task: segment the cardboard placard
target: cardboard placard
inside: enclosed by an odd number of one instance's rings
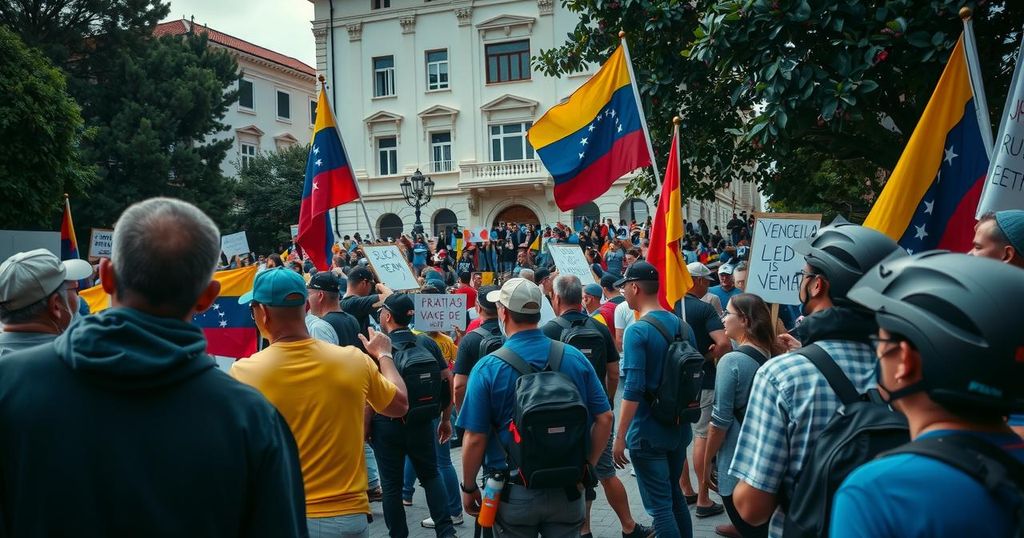
[[[415,294],[414,299],[415,309],[414,326],[416,330],[425,332],[436,331],[447,332],[457,328],[464,331],[466,324],[466,302],[467,296],[463,294]]]
[[[754,213],[755,220],[750,253],[746,292],[760,296],[765,302],[792,305],[799,305],[799,288],[802,277],[799,273],[805,267],[805,259],[794,252],[793,245],[813,235],[821,225],[821,214],[812,214]]]
[[[564,245],[552,244],[548,246],[548,250],[558,270],[559,274],[571,274],[578,277],[584,286],[591,283],[597,283],[596,279],[589,263],[584,255],[582,248],[577,245]]]
[[[361,248],[377,278],[383,284],[396,291],[420,289],[420,285],[415,277],[410,264],[397,245],[393,244],[385,244],[372,246],[366,245]]]
[[[236,255],[248,254],[250,251],[245,231],[241,231],[236,233],[222,236],[222,251],[229,260]]]
[[[110,258],[112,255],[112,243],[113,229],[105,229],[91,228],[90,239],[88,254],[88,258],[93,261],[103,257]]]

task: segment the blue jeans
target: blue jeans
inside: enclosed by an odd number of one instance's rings
[[[319,518],[307,518],[307,524],[309,532],[309,538],[369,538],[369,527],[366,514],[356,514]]]
[[[453,517],[460,516],[462,512],[461,492],[459,485],[458,478],[451,459],[450,442],[446,442],[442,445],[437,445],[437,463],[440,475],[447,494],[449,509]],[[416,475],[411,460],[407,457],[405,461],[403,492],[403,499],[411,500],[414,493]],[[436,432],[439,421],[439,418],[433,422],[434,431]]]
[[[692,525],[688,508],[680,487],[678,479],[682,473],[688,442],[670,450],[651,447],[647,441],[640,440],[640,446],[628,452],[636,474],[637,483],[645,510],[653,517],[655,529],[659,538],[692,538]]]
[[[374,453],[369,443],[364,443],[364,452],[366,461],[368,476],[368,490],[376,489],[380,486],[379,471]]]

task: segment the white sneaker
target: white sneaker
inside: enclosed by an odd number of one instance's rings
[[[421,526],[430,529],[435,528],[435,524],[432,518],[429,517],[421,521]],[[453,525],[464,525],[464,518],[462,514],[456,516],[452,516],[452,521]]]

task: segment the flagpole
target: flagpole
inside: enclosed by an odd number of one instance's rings
[[[680,187],[680,202],[682,202],[681,197],[682,170],[681,159],[679,159],[679,127],[681,123],[681,117],[675,116],[672,121],[673,123],[673,135],[672,140],[673,148],[676,152],[677,175]],[[686,320],[685,309],[684,307],[686,295],[684,291],[683,299],[679,302],[679,310],[678,314],[685,323]],[[682,236],[676,242],[676,247],[682,256]],[[686,232],[682,225],[683,215],[680,207],[679,224],[683,232],[684,237]],[[682,262],[685,264],[685,260]]]
[[[368,226],[368,231],[372,241],[376,242],[376,238],[362,195],[358,178],[356,178],[353,169],[352,174],[353,182],[357,191],[358,199]],[[347,150],[335,116],[328,100],[328,109],[333,117],[336,130],[338,131],[338,138],[346,158],[350,155]],[[325,77],[321,73],[319,80],[324,90],[324,98],[327,99],[325,84]],[[335,228],[337,231],[337,217],[335,221]],[[337,211],[335,211],[335,218],[337,215]]]
[[[642,129],[645,137],[653,171],[659,191],[662,184],[649,131],[633,68],[627,42],[625,38],[627,32],[621,31],[618,33],[625,57],[631,85],[636,102],[638,111],[640,116]]]
[[[971,8],[964,7],[958,12],[964,24],[964,48],[968,69],[968,73],[976,106],[976,113],[987,157],[991,159],[993,148],[993,141],[992,130],[984,88],[981,74],[976,42],[973,30],[972,15]]]

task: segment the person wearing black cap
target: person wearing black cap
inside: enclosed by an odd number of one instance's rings
[[[630,266],[623,278],[615,283],[622,290],[629,307],[641,314],[642,318],[625,329],[622,366],[625,376],[624,391],[619,420],[613,444],[613,457],[617,466],[622,468],[631,461],[624,454],[628,446],[645,510],[652,515],[658,537],[673,538],[692,535],[692,525],[687,504],[679,484],[687,449],[692,437],[690,425],[668,426],[652,417],[650,404],[645,396],[655,391],[661,383],[666,355],[670,344],[660,332],[677,336],[681,330],[688,333],[691,345],[696,345],[692,332],[678,316],[661,308],[658,296],[658,273],[655,267],[646,261],[637,261]],[[652,320],[661,326],[661,330],[652,324]]]
[[[339,284],[338,279],[333,272],[320,272],[312,276],[307,286],[309,293],[307,301],[310,313],[328,323],[336,333],[338,345],[362,347],[358,337],[360,330],[359,322],[351,315],[341,310],[339,299]]]
[[[413,419],[410,415],[394,418],[378,414],[372,418],[371,443],[377,460],[383,492],[383,511],[390,537],[405,538],[409,535],[402,499],[403,479],[406,456],[410,459],[416,475],[424,489],[431,518],[437,538],[445,538],[456,534],[448,507],[445,486],[440,477],[437,461],[437,442],[446,443],[451,436],[450,399],[443,406],[435,437],[434,420]],[[435,359],[444,390],[450,390],[450,371],[440,349],[434,341],[424,334],[415,334],[408,328],[415,316],[415,307],[411,294],[392,294],[385,298],[379,314],[381,328],[391,339],[393,350],[400,372],[405,375],[404,369],[414,362],[414,356],[425,353]]]
[[[883,397],[908,419],[912,441],[858,468],[846,478],[834,498],[831,537],[907,537],[1020,536],[1024,521],[1020,507],[1024,490],[1024,443],[1003,421],[1007,414],[1024,410],[1024,334],[1014,313],[1024,301],[1024,281],[1018,268],[992,260],[939,251],[931,251],[882,263],[859,281],[849,293],[849,299],[873,311],[879,327],[875,343],[877,385]]]
[[[392,290],[382,283],[376,283],[372,272],[363,265],[352,270],[347,276],[347,291],[341,301],[341,308],[346,312],[352,315],[359,323],[361,334],[366,335],[372,317],[376,318],[383,300],[392,294]]]
[[[481,349],[481,344],[485,338],[502,338],[498,325],[496,304],[486,299],[487,293],[501,289],[493,285],[486,285],[479,288],[476,306],[476,313],[481,322],[477,328],[467,332],[458,343],[458,349],[454,366],[454,400],[456,409],[460,410],[462,406],[469,375],[478,360],[485,354]]]

